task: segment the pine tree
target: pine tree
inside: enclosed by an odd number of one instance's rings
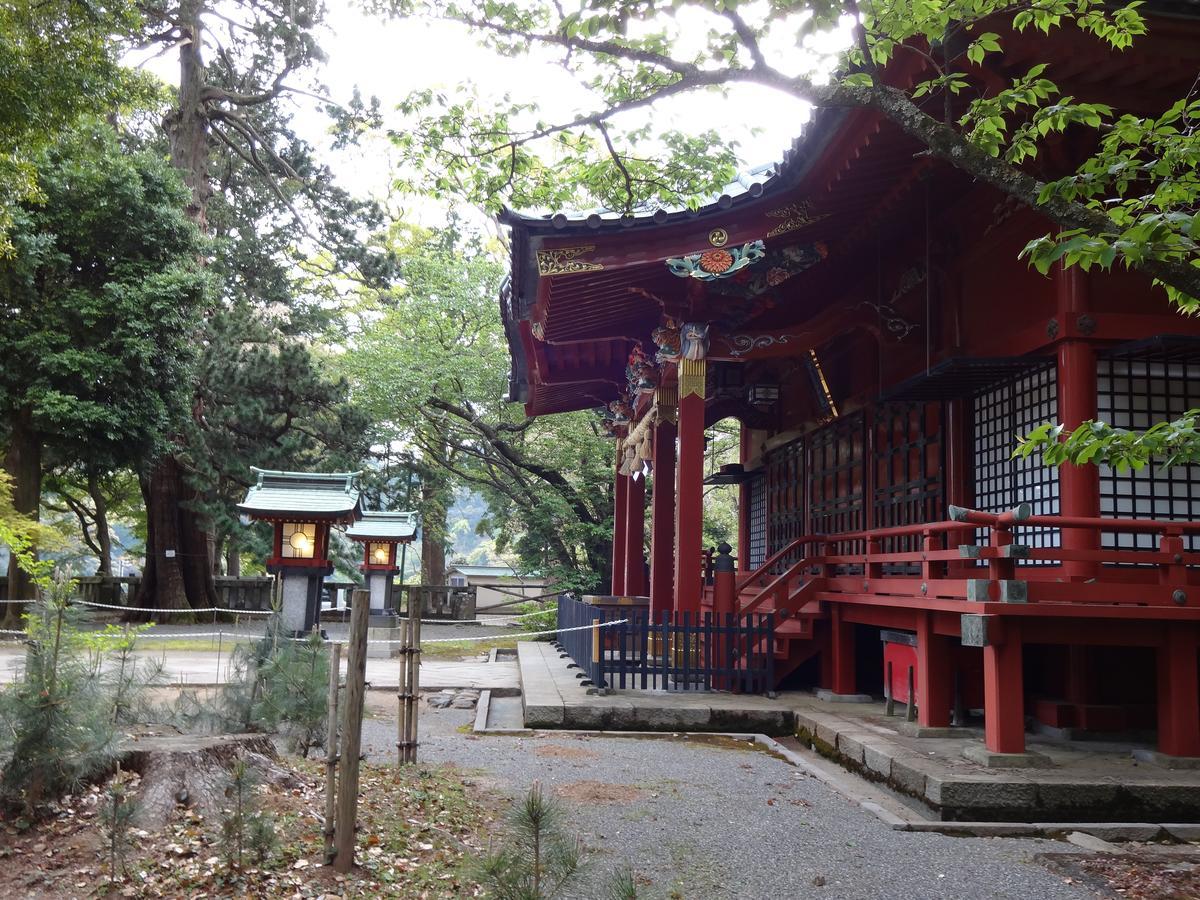
[[[563,829],[564,809],[535,782],[526,796],[515,808],[509,822],[509,844],[499,850],[488,854],[481,864],[481,879],[492,896],[500,900],[544,900],[558,896],[580,872],[583,860],[582,845],[578,838],[568,839]]]
[[[37,604],[27,616],[28,648],[23,679],[0,694],[0,733],[13,736],[10,749],[0,748],[0,805],[31,819],[41,813],[45,805],[107,770],[116,756],[117,732],[112,719],[112,708],[96,676],[80,631],[83,615],[79,607],[69,605],[70,582],[66,576],[57,577],[45,601]]]

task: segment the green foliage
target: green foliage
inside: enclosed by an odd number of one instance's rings
[[[265,636],[255,644],[237,644],[230,661],[230,674],[212,702],[202,701],[193,693],[181,694],[175,710],[175,719],[186,729],[198,728],[221,732],[263,732],[284,734],[291,751],[307,757],[311,750],[324,744],[327,714],[326,696],[329,674],[329,654],[319,635],[314,633],[302,640],[294,640],[284,631],[277,614],[268,618]]]
[[[520,631],[549,631],[557,627],[557,600],[546,603],[534,602],[523,603],[514,607],[516,614],[523,616],[518,621]],[[551,633],[539,636],[533,640],[549,641],[556,637]]]
[[[105,849],[109,871],[109,881],[124,881],[127,873],[127,862],[129,851],[133,845],[132,823],[137,811],[137,803],[130,790],[130,776],[119,769],[106,785],[100,816],[104,831]]]
[[[23,678],[0,693],[0,806],[30,818],[42,814],[45,805],[107,770],[115,757],[116,734],[111,696],[95,674],[94,664],[80,639],[81,608],[69,605],[70,581],[62,575],[55,580],[48,596],[26,616],[28,647]]]
[[[1142,433],[1114,427],[1104,422],[1086,421],[1064,437],[1065,427],[1047,422],[1020,438],[1013,456],[1026,457],[1039,452],[1045,464],[1057,466],[1064,463],[1110,465],[1120,472],[1143,469],[1153,461],[1159,461],[1164,468],[1200,463],[1200,435],[1197,431],[1200,410],[1191,410],[1173,421],[1157,423]]]
[[[35,520],[16,511],[12,501],[12,480],[8,473],[0,469],[0,545],[6,546],[19,567],[30,575],[36,584],[43,589],[50,587],[53,562],[49,560],[38,560],[34,547],[54,547],[62,537],[52,529],[39,523]]]
[[[404,262],[404,280],[393,292],[364,295],[359,317],[365,325],[352,340],[352,351],[337,359],[339,369],[353,382],[353,400],[378,424],[374,444],[408,446],[425,487],[444,478],[444,489],[422,492],[423,502],[447,505],[451,489],[461,486],[483,494],[489,510],[478,526],[481,532],[494,534],[497,553],[515,552],[523,569],[546,575],[562,588],[595,589],[596,573],[607,571],[612,509],[611,487],[612,444],[600,435],[598,419],[589,412],[531,420],[507,400],[509,360],[506,339],[494,307],[502,271],[490,249],[451,233],[397,232],[391,243]],[[422,508],[426,524],[439,518]],[[422,539],[437,538],[426,530]]]
[[[569,838],[564,830],[565,809],[555,800],[546,794],[536,781],[528,793],[516,806],[510,818],[506,846],[487,855],[480,864],[480,879],[490,894],[499,900],[538,900],[562,896],[580,872],[583,861],[582,843],[578,838]]]
[[[13,251],[8,235],[17,203],[41,201],[35,156],[83,113],[106,113],[146,90],[146,82],[120,67],[120,50],[112,35],[129,31],[137,22],[136,3],[71,0],[8,0],[0,6],[0,257]]]
[[[262,866],[279,845],[274,818],[261,809],[258,795],[260,786],[253,770],[242,758],[233,762],[226,794],[229,804],[223,811],[221,826],[221,846],[228,868],[239,870],[244,869],[245,859],[248,854],[256,865]]]
[[[106,124],[90,121],[63,136],[38,158],[38,176],[44,202],[15,209],[10,259],[0,260],[0,348],[0,414],[7,418],[27,409],[41,438],[63,460],[85,459],[107,469],[148,459],[187,404],[181,391],[192,355],[189,339],[207,286],[195,260],[202,247],[198,233],[183,213],[184,192],[176,175],[162,158],[149,152],[127,152],[116,132]]]
[[[264,687],[254,710],[254,718],[265,727],[280,731],[288,740],[290,749],[306,758],[311,748],[324,746],[327,716],[327,687],[329,679],[329,653],[319,634],[313,633],[302,641],[284,640],[278,644],[274,653],[259,662],[258,673]]]

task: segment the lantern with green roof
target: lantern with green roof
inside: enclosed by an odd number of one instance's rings
[[[257,477],[238,509],[251,519],[271,522],[274,527],[273,552],[266,565],[268,571],[282,578],[282,619],[285,630],[306,634],[319,620],[321,586],[325,577],[334,571],[328,556],[330,528],[351,525],[361,517],[359,473],[307,473],[253,469]]]
[[[370,594],[370,611],[373,616],[386,614],[390,608],[390,589],[392,577],[400,571],[396,563],[396,549],[398,545],[410,543],[415,539],[417,528],[417,514],[413,512],[392,512],[371,510],[363,512],[360,519],[347,529],[347,537],[364,545],[364,560],[360,567],[365,576]]]

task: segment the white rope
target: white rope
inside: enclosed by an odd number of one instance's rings
[[[112,609],[129,612],[165,614],[187,614],[223,612],[238,615],[271,615],[272,611],[230,609],[221,607],[178,609],[147,608],[106,604],[80,600],[71,600],[72,603],[95,608]]]
[[[204,613],[230,613],[235,615],[268,616],[274,611],[264,610],[234,609],[222,607],[215,607],[180,609],[146,608],[123,605],[106,604],[76,599],[70,603],[94,608],[118,610],[128,612],[182,615]],[[422,619],[422,624],[439,625],[464,624],[486,624],[479,618],[466,620]],[[508,615],[494,614],[496,618],[516,620],[544,615],[551,610],[543,610],[519,615]],[[32,599],[20,600],[7,600],[0,600],[0,604],[30,604],[38,602]],[[341,609],[330,608],[327,612],[348,612],[349,608]]]
[[[627,618],[607,622],[562,629],[561,628],[512,634],[504,633],[459,638],[423,639],[420,644],[433,643],[461,643],[488,640],[497,638],[506,639],[521,637],[530,637],[607,627],[627,623]],[[144,633],[138,636],[139,639],[185,639],[222,636],[221,637],[263,639],[267,636],[262,633],[252,633],[216,631],[214,632],[194,632],[167,634]],[[400,644],[406,642],[402,639],[369,639],[367,644]],[[25,631],[0,630],[0,634],[24,635]],[[284,639],[299,642],[309,641],[310,637],[293,637]]]
[[[465,638],[422,639],[421,644],[430,643],[441,643],[475,641],[497,638],[508,638],[537,636],[607,627],[627,623],[628,619],[621,619],[607,622],[569,628],[560,628],[538,631],[513,634],[499,634]],[[399,641],[376,641],[373,643],[399,643]]]

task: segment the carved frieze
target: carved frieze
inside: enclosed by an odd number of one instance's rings
[[[595,244],[539,250],[536,254],[539,275],[544,276],[573,274],[603,270],[603,265],[582,259],[584,255],[595,251]]]

